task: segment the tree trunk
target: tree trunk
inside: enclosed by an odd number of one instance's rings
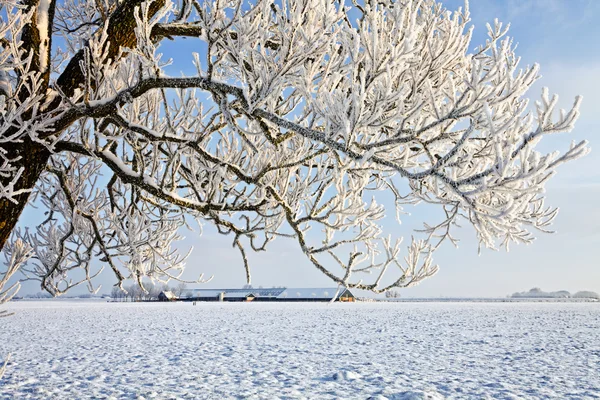
[[[15,191],[22,189],[33,189],[40,175],[46,166],[51,153],[45,147],[26,138],[22,143],[10,143],[8,148],[3,148],[8,152],[7,156],[11,158],[21,157],[21,159],[13,164],[18,169],[24,166],[24,171],[16,185]],[[19,195],[15,196],[16,203],[5,198],[0,198],[0,251],[2,251],[3,247],[17,223],[20,216],[27,203],[30,193],[26,192]],[[10,178],[0,178],[3,184],[10,181]]]

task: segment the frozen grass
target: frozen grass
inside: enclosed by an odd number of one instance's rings
[[[458,398],[600,398],[600,304],[596,303],[386,303],[341,304],[295,303],[197,303],[145,304],[53,302],[14,302],[7,307],[17,314],[2,321],[0,332],[0,358],[12,353],[5,376],[0,382],[0,398],[55,398],[60,399],[111,398],[181,398],[186,399],[275,398],[419,399]]]

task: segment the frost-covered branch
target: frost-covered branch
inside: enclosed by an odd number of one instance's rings
[[[33,255],[33,250],[29,244],[19,238],[14,241],[4,250],[5,262],[5,270],[1,272],[0,283],[0,305],[4,304],[11,300],[16,294],[20,288],[20,282],[14,279],[14,283],[10,284],[10,281],[19,270]],[[0,311],[0,317],[4,317],[10,315],[5,311]]]

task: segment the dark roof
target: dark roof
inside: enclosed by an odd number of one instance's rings
[[[346,288],[329,287],[331,288],[268,288],[258,289],[254,288],[242,289],[196,289],[188,290],[189,297],[206,298],[218,298],[222,293],[224,298],[242,298],[251,295],[257,298],[274,298],[282,299],[286,298],[293,299],[331,299],[337,295],[336,299],[346,292],[353,297],[355,296]]]

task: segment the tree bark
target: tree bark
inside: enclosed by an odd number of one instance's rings
[[[24,137],[22,143],[9,143],[2,146],[8,158],[13,159],[20,158],[13,163],[17,169],[24,168],[23,173],[18,181],[15,190],[25,189],[29,190],[33,189],[41,174],[45,169],[51,154],[43,145],[32,141],[29,137]],[[108,30],[110,43],[109,54],[113,61],[117,58],[121,47],[132,47],[136,45],[134,9],[141,4],[144,0],[126,0],[118,7],[110,17]],[[15,197],[17,204],[5,198],[0,198],[0,251],[1,251],[17,223],[20,216],[26,205],[29,198],[30,192],[26,192]],[[83,49],[73,56],[66,68],[58,78],[56,84],[65,95],[71,96],[77,88],[85,82],[84,75],[80,67],[80,62],[83,58]],[[39,34],[35,35],[35,30],[32,25],[23,32],[28,46],[39,51]],[[164,4],[164,0],[158,0],[151,4],[150,15],[154,15]],[[59,98],[49,105],[45,112],[50,113],[61,103]],[[12,177],[0,177],[0,181],[4,184],[9,183]],[[33,6],[37,5],[38,1],[29,1],[28,5]],[[7,135],[11,132],[3,132],[2,136]],[[61,132],[53,132],[55,136]],[[54,13],[53,6],[51,18]]]
[[[26,138],[22,143],[15,144],[11,142],[11,146],[6,149],[10,158],[22,157],[13,164],[17,169],[24,168],[23,173],[17,183],[15,190],[26,189],[32,189],[35,185],[40,175],[45,168],[50,157],[50,153],[45,147]],[[20,216],[27,203],[30,193],[26,192],[15,196],[16,203],[8,199],[4,198],[0,199],[0,251],[2,251],[3,247],[17,223]],[[2,180],[10,180],[8,177]]]

